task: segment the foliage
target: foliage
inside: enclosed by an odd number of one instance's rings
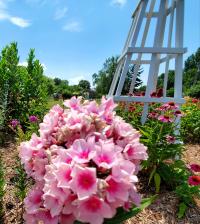
[[[103,67],[98,73],[94,73],[92,76],[93,80],[93,83],[96,87],[96,91],[97,97],[101,97],[103,95],[107,95],[114,76],[115,71],[117,67],[118,62],[117,64],[118,57],[113,57],[115,56],[108,58],[103,65]],[[128,73],[126,77],[124,86],[122,91],[123,95],[128,94],[131,82],[134,69],[134,65],[130,66]],[[140,78],[140,74],[144,71],[140,69],[139,70],[137,76],[135,87],[139,87],[142,83],[141,79]]]
[[[181,121],[181,130],[180,128],[182,139],[183,137],[184,142],[199,143],[200,141],[200,103],[198,100],[192,99],[188,99],[186,103],[182,106],[182,110],[184,113],[184,115]],[[192,102],[193,101],[195,102]]]
[[[39,61],[35,59],[34,49],[31,49],[29,55],[27,59],[27,67],[19,65],[19,59],[18,52],[17,43],[12,43],[3,49],[1,53],[0,64],[0,77],[1,75],[0,84],[0,106],[1,104],[0,113],[0,120],[4,125],[10,120],[14,118],[19,119],[22,125],[27,121],[28,116],[33,113],[39,116],[43,115],[45,109],[41,112],[41,108],[45,108],[45,103],[48,95],[46,84],[46,80],[43,74],[43,68]]]
[[[200,98],[200,90],[199,92],[200,86],[200,48],[198,48],[195,54],[193,54],[187,58],[187,59],[185,62],[185,67],[183,75],[183,92],[185,96],[189,96],[193,97]],[[174,70],[170,70],[168,74],[167,92],[167,96],[174,96]],[[162,73],[158,78],[158,82],[157,84],[158,88],[162,88],[164,83],[164,73]]]
[[[19,162],[18,163],[15,169],[15,182],[16,194],[18,198],[22,201],[23,201],[26,196],[27,192],[27,190],[28,182],[26,173],[21,163],[20,162],[19,158],[17,158],[15,159]]]
[[[78,85],[80,87],[81,91],[85,92],[89,92],[90,90],[90,82],[86,80],[81,80]]]

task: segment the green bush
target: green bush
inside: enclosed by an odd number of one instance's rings
[[[47,85],[46,84],[47,80],[43,73],[43,68],[39,61],[35,59],[34,49],[31,49],[29,55],[27,59],[27,66],[20,66],[18,52],[17,43],[11,43],[2,50],[0,57],[0,106],[0,121],[1,127],[5,127],[8,122],[12,119],[18,119],[23,126],[27,120],[29,116],[33,114],[39,116],[43,116],[45,109],[44,110],[47,99],[48,93]]]
[[[182,109],[185,115],[185,116],[182,117],[181,124],[181,128],[180,130],[182,138],[185,143],[200,143],[200,103],[192,103],[191,100],[188,103],[182,106]]]

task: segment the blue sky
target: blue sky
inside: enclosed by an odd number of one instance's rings
[[[114,55],[119,55],[123,47],[131,22],[131,16],[138,2],[137,0],[0,0],[0,48],[13,41],[17,41],[19,49],[20,62],[24,63],[30,48],[35,48],[37,57],[44,64],[45,70],[45,74],[51,77],[58,77],[69,80],[71,84],[77,83],[81,79],[86,79],[90,81],[93,73],[101,69],[103,63],[107,57]],[[200,0],[185,0],[185,26],[184,45],[188,48],[188,52],[185,56],[185,58],[195,51],[200,45]]]

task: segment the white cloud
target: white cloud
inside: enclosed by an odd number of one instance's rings
[[[23,28],[29,27],[31,24],[29,21],[19,17],[9,17],[9,19],[11,23],[20,27]]]
[[[68,10],[68,8],[66,7],[62,8],[63,9],[59,8],[58,8],[55,13],[54,18],[56,20],[58,20],[65,17]]]
[[[111,5],[116,6],[123,7],[127,2],[127,0],[112,0],[111,3]]]
[[[19,66],[23,66],[27,67],[28,65],[27,61],[22,61],[24,62],[19,62],[18,64]],[[43,63],[41,64],[42,66],[44,71],[48,70],[47,69],[47,66]]]
[[[43,63],[41,64],[42,66],[44,71],[46,71],[47,70],[47,66]]]
[[[23,66],[27,67],[28,64],[27,61],[23,61],[25,62],[19,62],[18,64],[19,66]]]
[[[85,80],[85,77],[82,75],[78,75],[80,76],[76,76],[72,78],[69,78],[69,84],[72,85],[76,85],[80,82],[78,81]]]
[[[29,21],[17,16],[10,15],[7,9],[8,8],[8,4],[6,3],[13,1],[11,0],[0,0],[0,21],[4,21],[3,20],[11,22],[13,24],[22,28],[25,28],[31,25],[31,23]]]
[[[76,21],[72,21],[74,22],[70,22],[63,26],[63,30],[71,32],[78,32],[82,31],[82,28],[80,23]]]
[[[47,0],[26,0],[26,3],[30,5],[38,5],[42,6],[46,4],[47,2]]]

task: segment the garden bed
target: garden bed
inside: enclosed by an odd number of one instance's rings
[[[126,222],[126,224],[136,223],[139,224],[176,224],[200,224],[200,202],[197,200],[197,207],[191,208],[188,209],[184,218],[179,220],[176,216],[178,207],[178,199],[173,192],[168,191],[167,189],[163,188],[158,197],[156,201],[148,208],[144,210],[136,216]],[[19,224],[23,223],[22,218],[23,209],[23,205],[20,201],[16,194],[16,190],[14,184],[16,161],[17,154],[18,154],[15,143],[9,142],[6,147],[0,148],[0,152],[2,156],[3,163],[6,168],[6,191],[3,203],[5,214],[2,221],[0,223],[5,224],[11,224],[9,223]],[[200,145],[186,145],[186,150],[184,153],[183,159],[188,163],[196,163],[200,161]],[[153,189],[150,187],[146,187],[145,180],[143,185],[142,176],[140,183],[139,190],[144,197],[151,195]]]

